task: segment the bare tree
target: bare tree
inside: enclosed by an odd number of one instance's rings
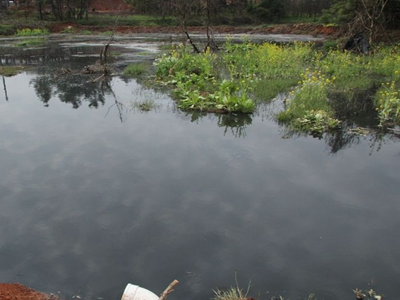
[[[386,6],[389,0],[360,0],[360,5],[358,5],[358,9],[355,11],[356,15],[354,19],[350,24],[352,32],[361,30],[368,32],[369,42],[371,44],[375,41],[379,31],[384,30],[385,20],[385,14],[384,14]]]

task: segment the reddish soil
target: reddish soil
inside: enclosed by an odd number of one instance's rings
[[[123,0],[111,0],[113,1],[107,0],[93,0],[90,5],[89,9],[90,9],[91,12],[94,7],[95,11],[99,12],[120,11],[124,10],[128,11],[130,10],[130,6],[126,4]]]
[[[338,32],[338,27],[327,27],[322,25],[306,24],[287,24],[264,28],[262,27],[245,27],[223,26],[213,26],[213,31],[216,33],[235,34],[233,33],[258,34],[310,34],[314,36],[323,35],[333,35]],[[181,33],[182,31],[181,27],[175,26],[117,26],[115,31],[121,34],[140,33]],[[77,31],[88,30],[95,32],[102,32],[112,30],[114,27],[94,26],[87,26],[67,22],[63,23],[57,23],[50,25],[50,31],[55,33],[60,32],[66,28],[69,27]],[[197,26],[199,27],[192,27],[188,28],[190,33],[198,33],[205,32],[205,27]]]
[[[17,283],[0,283],[0,300],[55,300],[58,298],[53,295],[48,295],[41,293]]]

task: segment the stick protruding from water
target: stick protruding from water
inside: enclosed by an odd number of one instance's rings
[[[179,284],[179,281],[178,280],[174,280],[174,281],[170,283],[170,284],[164,291],[160,296],[159,300],[165,300],[168,296],[169,294],[173,292],[175,287]]]

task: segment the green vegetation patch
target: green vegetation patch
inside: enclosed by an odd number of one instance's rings
[[[360,55],[344,51],[339,51],[336,47],[318,48],[308,43],[296,43],[289,45],[279,45],[271,43],[258,44],[248,43],[235,44],[228,41],[225,45],[225,50],[217,53],[208,52],[194,55],[190,50],[182,46],[172,50],[156,61],[156,75],[158,80],[167,85],[173,86],[180,109],[210,112],[236,112],[249,113],[255,111],[255,101],[269,101],[284,91],[288,95],[283,110],[276,115],[278,121],[289,125],[293,129],[319,135],[326,131],[340,127],[341,121],[359,116],[361,112],[369,117],[380,121],[381,125],[393,123],[400,125],[400,46],[379,46],[369,55]]]
[[[17,36],[42,36],[50,34],[49,30],[47,29],[36,29],[24,28],[26,29],[17,30]]]
[[[137,102],[133,102],[132,105],[132,107],[142,112],[149,112],[158,108],[160,106],[156,104],[154,100],[145,100],[143,101]]]
[[[286,101],[287,108],[283,111],[279,113],[277,117],[279,121],[288,123],[296,129],[303,131],[309,132],[314,135],[319,135],[326,131],[337,128],[341,122],[333,117],[333,111],[328,102],[328,89],[330,84],[332,83],[330,79],[325,77],[320,71],[316,73],[311,72],[309,69],[306,69],[306,73],[302,74],[303,80],[299,81],[299,85],[291,92],[289,97]]]
[[[18,66],[0,66],[0,75],[12,77],[10,76],[14,76],[20,73],[24,70],[24,67]]]
[[[393,122],[400,125],[400,89],[398,84],[394,80],[390,83],[382,84],[382,86],[379,90],[375,97],[376,109],[378,111],[381,124],[382,125],[389,122]]]
[[[124,75],[131,77],[136,77],[144,74],[147,72],[148,66],[142,63],[131,63],[133,64],[129,64],[124,70]]]
[[[255,107],[253,100],[249,96],[249,87],[246,83],[246,81],[235,79],[233,74],[229,72],[230,78],[225,78],[219,75],[219,69],[217,65],[217,55],[208,51],[204,53],[193,55],[185,47],[181,47],[172,51],[171,53],[160,58],[156,63],[157,68],[156,75],[159,80],[164,83],[175,87],[174,91],[178,101],[178,105],[181,109],[214,112],[232,112],[251,113]]]

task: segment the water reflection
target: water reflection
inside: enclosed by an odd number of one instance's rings
[[[5,76],[2,76],[3,87],[4,89],[5,99],[8,103],[9,99],[8,96],[6,83],[5,78]]]
[[[98,58],[90,55],[99,51],[100,47],[71,47],[73,48],[60,47],[56,45],[47,45],[46,47],[40,48],[4,47],[0,47],[0,65],[35,65],[43,67],[57,67],[61,64],[72,64],[76,66],[91,62],[93,62]],[[81,57],[77,54],[86,54]]]
[[[398,235],[400,206],[398,200],[399,167],[397,138],[371,129],[367,137],[340,131],[317,139],[293,133],[292,139],[282,140],[278,125],[270,115],[221,115],[180,112],[167,95],[145,87],[136,81],[114,77],[104,81],[90,82],[91,78],[78,74],[55,75],[50,64],[33,73],[25,73],[2,81],[7,93],[0,93],[0,240],[0,281],[19,281],[44,291],[61,291],[64,296],[81,295],[83,299],[119,299],[126,282],[133,282],[160,293],[174,277],[183,280],[173,297],[204,300],[212,297],[212,288],[234,285],[234,273],[237,268],[244,288],[251,277],[253,294],[283,295],[287,299],[303,299],[310,291],[325,300],[344,299],[352,296],[349,288],[365,286],[372,276],[390,300],[400,292],[397,280],[400,273],[398,262],[399,239],[393,238]],[[144,114],[131,109],[133,103],[151,99],[159,108]],[[385,145],[372,159],[368,153],[377,150]],[[340,155],[328,155],[345,149]]]
[[[111,87],[110,83],[112,79],[111,77],[106,77],[99,81],[95,82],[91,81],[88,77],[78,74],[74,74],[70,75],[57,76],[47,75],[41,75],[31,81],[38,99],[43,102],[46,107],[50,106],[49,102],[53,95],[56,95],[61,102],[71,104],[74,109],[78,109],[84,102],[88,102],[88,107],[97,108],[104,105],[106,100],[106,95],[115,95]]]
[[[142,113],[146,110],[140,109],[141,104],[147,102],[152,103],[153,107],[148,111],[159,112],[161,106],[151,99],[157,96],[157,91],[147,88],[136,82],[138,86],[132,93],[132,99],[128,102],[120,101],[112,87],[113,77],[105,77],[98,81],[94,81],[86,75],[74,73],[67,74],[57,75],[42,74],[31,80],[30,83],[34,89],[37,97],[46,107],[50,107],[50,100],[56,97],[63,103],[70,104],[72,108],[77,109],[86,103],[89,108],[97,108],[105,106],[106,102],[110,103],[104,117],[107,117],[111,111],[115,110],[121,123],[125,121],[126,115],[138,112]],[[182,118],[194,123],[198,123],[203,119],[212,120],[218,127],[223,128],[223,135],[231,135],[236,138],[245,138],[254,118],[260,118],[266,122],[274,122],[274,115],[281,105],[271,104],[273,108],[263,109],[255,114],[211,114],[203,112],[181,112],[174,106],[174,112]],[[325,142],[331,153],[335,154],[342,150],[351,148],[366,139],[370,140],[371,153],[380,150],[387,140],[398,142],[400,138],[396,135],[373,127],[367,128],[368,137],[348,130],[359,124],[353,118],[349,117],[349,121],[343,124],[343,129],[319,135],[315,137]],[[300,133],[282,125],[282,135],[285,139],[290,138],[305,137],[309,134]],[[362,124],[369,124],[367,120],[372,119],[376,123],[376,119],[366,113],[364,119],[357,115],[358,121]],[[132,84],[132,80],[123,77],[119,80],[127,85]],[[6,100],[8,101],[7,89],[4,77],[3,82]],[[368,107],[367,112],[371,111],[373,107]]]
[[[224,136],[230,134],[236,138],[242,138],[246,137],[247,133],[247,127],[252,124],[253,118],[253,114],[215,114],[203,112],[194,112],[185,112],[182,117],[182,118],[187,120],[193,123],[199,123],[202,119],[206,119],[211,120],[217,124],[217,126],[224,129],[223,134]]]
[[[343,150],[352,148],[366,141],[369,144],[370,152],[369,154],[380,151],[385,144],[396,142],[400,142],[400,135],[379,128],[375,129],[372,128],[366,129],[364,134],[352,131],[351,130],[352,127],[344,127],[344,128],[319,135],[313,137],[325,142],[331,154],[336,154]],[[282,127],[281,136],[285,139],[289,139],[304,138],[310,136],[309,134],[296,131],[288,127]]]

